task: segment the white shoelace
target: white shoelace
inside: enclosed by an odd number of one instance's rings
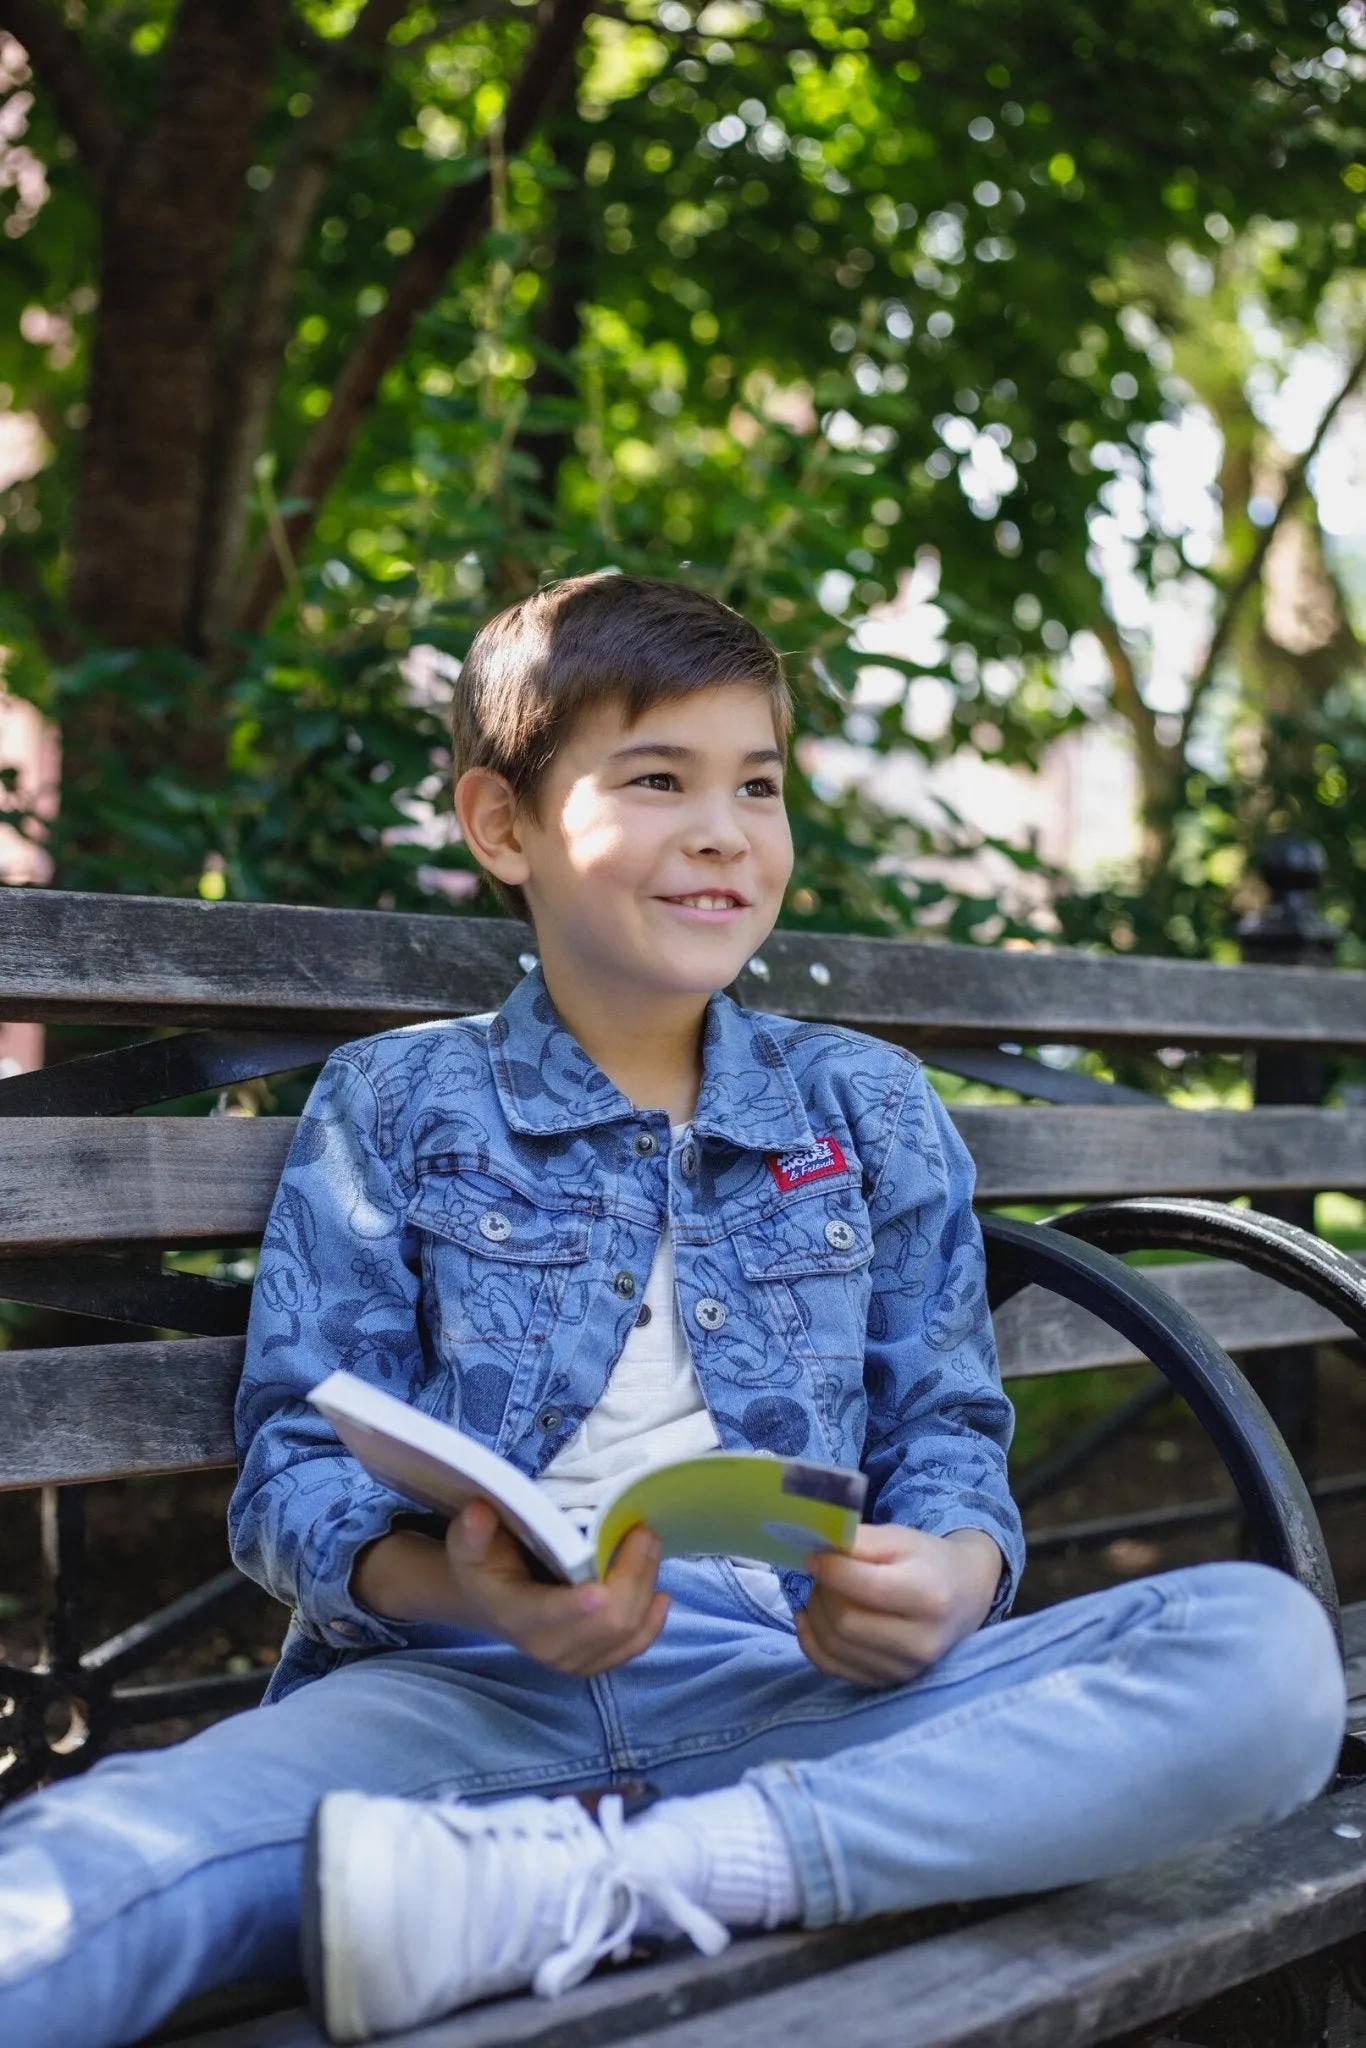
[[[584,1980],[604,1956],[625,1962],[641,1918],[642,1907],[648,1902],[705,1955],[716,1956],[728,1946],[731,1935],[722,1923],[661,1874],[630,1865],[622,1798],[609,1794],[598,1803],[597,1828],[608,1846],[609,1856],[581,1874],[566,1900],[562,1931],[563,1946],[542,1962],[533,1979],[534,1992],[550,1999]]]
[[[708,1956],[719,1954],[731,1940],[727,1928],[662,1874],[642,1868],[632,1859],[620,1795],[607,1795],[600,1802],[596,1823],[573,1798],[517,1800],[482,1809],[444,1801],[434,1808],[447,1827],[470,1843],[473,1854],[485,1847],[492,1864],[475,1890],[489,1905],[476,1940],[489,1942],[476,1967],[500,1979],[527,1966],[544,1938],[543,1886],[564,1863],[545,1853],[555,1843],[580,1867],[568,1883],[560,1925],[560,1945],[533,1967],[532,1989],[550,1999],[584,1980],[605,1955],[624,1962],[647,1904]]]

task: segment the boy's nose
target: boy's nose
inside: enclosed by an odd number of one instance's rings
[[[732,859],[746,852],[749,846],[748,836],[740,822],[727,811],[719,808],[709,810],[695,819],[685,841],[690,853],[715,858]]]

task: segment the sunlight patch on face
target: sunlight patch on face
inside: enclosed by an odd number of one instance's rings
[[[570,867],[583,874],[617,855],[624,846],[626,835],[621,817],[603,806],[601,790],[594,774],[585,774],[576,779],[567,792],[560,809],[560,820]]]

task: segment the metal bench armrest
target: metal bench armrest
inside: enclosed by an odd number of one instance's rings
[[[1116,1254],[1134,1251],[1183,1250],[1233,1261],[1310,1298],[1339,1318],[1359,1340],[1366,1342],[1366,1268],[1310,1231],[1253,1209],[1238,1209],[1218,1201],[1172,1197],[1144,1197],[1098,1203],[1049,1219],[1049,1227]]]
[[[1190,1314],[1146,1276],[1081,1237],[1051,1226],[1030,1224],[988,1214],[981,1218],[988,1256],[991,1300],[996,1307],[1028,1284],[1038,1284],[1079,1304],[1130,1339],[1192,1408],[1220,1454],[1242,1504],[1257,1553],[1265,1561],[1296,1578],[1320,1600],[1340,1634],[1337,1593],[1323,1535],[1304,1480],[1266,1408],[1238,1367]]]

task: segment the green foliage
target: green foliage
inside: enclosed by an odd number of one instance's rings
[[[923,856],[975,851],[984,837],[951,821],[912,826],[813,773],[810,742],[831,738],[938,759],[961,747],[1029,768],[1055,738],[1114,707],[1068,685],[1068,643],[1108,623],[1089,536],[1119,457],[1149,477],[1148,426],[1181,406],[1159,341],[1194,316],[1165,293],[1174,246],[1210,264],[1267,218],[1294,224],[1288,252],[1256,288],[1286,332],[1310,332],[1326,282],[1359,262],[1363,87],[1338,59],[1345,35],[1330,6],[1121,0],[1105,11],[1058,0],[635,0],[591,18],[572,103],[562,102],[519,157],[502,163],[497,121],[530,31],[520,4],[446,29],[436,8],[414,7],[395,30],[374,108],[331,175],[299,275],[253,514],[253,539],[280,534],[290,467],[444,190],[493,168],[493,222],[391,367],[268,634],[207,665],[179,652],[72,647],[64,606],[96,299],[97,231],[89,183],[38,89],[26,142],[47,166],[52,195],[0,267],[0,377],[42,424],[52,459],[6,498],[8,678],[67,726],[91,716],[117,732],[99,772],[68,783],[52,847],[66,885],[349,903],[440,903],[431,869],[462,869],[464,853],[427,820],[441,800],[440,688],[411,682],[415,645],[459,658],[482,617],[545,578],[606,566],[691,577],[747,611],[788,652],[801,713],[792,798],[800,858],[789,915],[823,926],[892,931],[929,918],[957,938],[1031,930],[967,887],[923,880]],[[1051,878],[1066,938],[1206,953],[1224,938],[1241,868],[1222,857],[1280,818],[1310,820],[1331,843],[1338,900],[1357,904],[1366,851],[1334,775],[1356,787],[1356,699],[1324,701],[1311,759],[1337,764],[1279,780],[1275,749],[1255,791],[1179,763],[1160,863],[1139,885],[1073,896]],[[316,4],[277,68],[242,233],[246,235],[318,86],[319,53],[349,29],[354,9]],[[134,121],[154,105],[169,5],[91,5],[83,37]],[[938,563],[943,656],[901,665],[860,648],[857,622],[931,555]],[[933,738],[907,720],[907,694],[927,675],[943,686],[949,712]],[[1135,547],[1135,573],[1151,589],[1165,576],[1156,518]]]

